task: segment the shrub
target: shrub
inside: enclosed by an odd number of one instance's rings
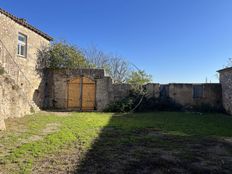
[[[0,67],[0,75],[3,75],[5,72],[4,68],[1,66]]]
[[[113,102],[110,104],[108,106],[105,110],[107,112],[128,112],[132,110],[136,105],[139,101],[139,98],[140,100],[142,96],[143,95],[138,92],[139,91],[134,90],[132,90],[130,91],[128,96],[120,100]]]

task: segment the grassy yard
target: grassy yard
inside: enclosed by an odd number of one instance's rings
[[[0,174],[25,173],[88,173],[113,173],[117,174],[124,173],[138,174],[143,173],[232,173],[232,117],[221,114],[208,114],[188,113],[164,112],[129,114],[93,113],[62,113],[43,112],[30,116],[22,118],[6,120],[7,131],[0,133]]]

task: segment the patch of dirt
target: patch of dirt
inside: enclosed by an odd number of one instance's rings
[[[24,138],[18,146],[22,146],[20,145],[25,144],[32,142],[38,141],[43,139],[43,137],[38,135],[35,135],[31,136],[29,138],[25,139]]]
[[[60,126],[60,124],[56,123],[50,123],[46,125],[46,126],[42,131],[42,135],[44,135],[44,136],[58,131]]]
[[[47,124],[45,128],[37,135],[33,135],[25,139],[21,140],[21,143],[17,146],[23,145],[21,144],[26,144],[28,143],[42,140],[44,136],[45,137],[47,135],[51,134],[58,131],[59,129],[60,124],[56,123],[51,123]]]
[[[45,111],[41,111],[42,114],[45,115],[43,114],[47,115],[51,115],[52,114],[58,116],[69,116],[72,114],[69,112],[63,112],[49,111],[51,112]]]
[[[48,174],[46,173],[53,174],[58,174],[73,173],[75,172],[76,166],[80,161],[83,154],[81,154],[82,150],[78,148],[78,146],[72,147],[74,146],[69,146],[64,149],[60,150],[59,152],[55,154],[51,154],[48,156],[37,161],[36,160],[36,164],[32,170],[32,174]]]

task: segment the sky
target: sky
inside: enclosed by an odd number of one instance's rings
[[[153,76],[153,81],[159,83],[198,83],[205,82],[207,77],[208,82],[219,82],[215,72],[226,65],[228,58],[232,57],[232,0],[39,0],[35,1],[29,0],[12,0],[8,1],[0,0],[0,7],[21,18],[26,18],[29,23],[33,25],[52,36],[56,41],[65,40],[70,43],[78,46],[82,48],[86,48],[94,45],[105,52],[119,55],[125,58],[129,61]]]

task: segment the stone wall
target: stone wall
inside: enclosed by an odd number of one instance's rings
[[[222,109],[222,94],[221,85],[219,84],[168,84],[166,85],[154,84],[151,83],[144,86],[147,92],[146,93],[146,97],[149,98],[162,98],[163,100],[168,99],[170,99],[175,103],[182,106],[184,108],[190,109],[193,108],[199,108],[203,106],[215,108],[215,110],[219,110]],[[127,84],[112,84],[112,81],[111,84],[106,85],[105,88],[100,95],[100,96],[104,94],[104,107],[99,110],[101,110],[106,106],[112,102],[120,100],[128,96],[132,87],[131,85]],[[194,98],[193,95],[193,86],[195,85],[202,85],[203,89],[203,96],[199,98]],[[103,81],[99,81],[100,84]]]
[[[121,100],[129,95],[133,85],[125,84],[112,84],[112,79],[109,77],[104,77],[104,70],[93,69],[90,74],[89,69],[83,70],[68,70],[62,69],[64,70],[48,70],[47,77],[46,87],[45,89],[46,93],[45,108],[50,108],[67,109],[67,103],[68,99],[67,92],[67,84],[69,80],[75,78],[79,76],[88,76],[96,80],[96,105],[97,111],[103,111],[110,103]],[[214,107],[216,108],[222,105],[222,101],[221,84],[166,84],[168,85],[153,84],[151,83],[144,86],[147,92],[146,97],[149,98],[161,98],[165,100],[166,98],[171,99],[175,103],[180,105],[186,108],[197,107],[202,105],[206,105],[213,108]],[[193,87],[196,85],[201,85],[203,88],[203,93],[202,97],[198,98],[193,98]]]
[[[112,93],[111,98],[112,96],[111,100],[113,101],[117,101],[122,99],[129,95],[132,88],[133,87],[129,84],[113,84],[112,87]]]
[[[222,105],[222,94],[221,85],[219,84],[169,84],[169,96],[175,103],[179,104],[184,107],[188,108],[195,107],[200,107],[203,105],[208,105],[209,107],[221,109],[219,107],[223,106]],[[203,96],[198,98],[194,98],[193,93],[193,89],[194,85],[201,85],[203,89]]]
[[[230,114],[232,114],[232,68],[227,68],[219,71],[220,75],[220,82],[222,86],[222,95],[223,105],[226,111]]]
[[[159,98],[160,96],[160,84],[154,83],[148,83],[150,84],[145,85],[147,93],[146,96],[148,98]]]
[[[6,119],[12,117],[20,117],[31,113],[31,110],[32,108],[26,97],[24,92],[15,82],[9,75],[1,75],[0,78],[0,130],[4,130],[5,128],[4,123],[4,119]]]
[[[195,108],[205,106],[211,107],[217,109],[221,109],[222,107],[222,96],[221,85],[219,84],[170,84],[166,85],[154,84],[151,83],[144,86],[147,92],[146,93],[146,97],[149,98],[155,98],[170,99],[175,103],[185,108]],[[111,94],[107,100],[108,104],[113,101],[117,101],[124,98],[128,96],[130,91],[132,88],[132,86],[128,84],[112,84],[112,89],[108,90]],[[203,96],[200,98],[194,98],[193,95],[193,86],[195,85],[202,85],[203,87]]]
[[[113,103],[113,98],[114,98],[113,94],[113,90],[112,79],[109,77],[103,77],[105,78],[97,79],[96,84],[96,105],[97,111],[103,111],[112,101]]]
[[[104,105],[104,95],[108,95],[107,89],[111,88],[106,84],[110,84],[110,79],[104,78],[104,70],[102,69],[71,69],[69,70],[65,69],[61,69],[57,70],[47,69],[45,73],[46,74],[45,81],[45,96],[43,108],[67,109],[68,96],[67,93],[68,89],[67,87],[68,81],[73,79],[74,78],[82,76],[90,77],[90,78],[95,80],[96,82],[96,89],[97,93],[96,100],[99,101],[97,104],[101,109],[103,107],[100,105]]]

